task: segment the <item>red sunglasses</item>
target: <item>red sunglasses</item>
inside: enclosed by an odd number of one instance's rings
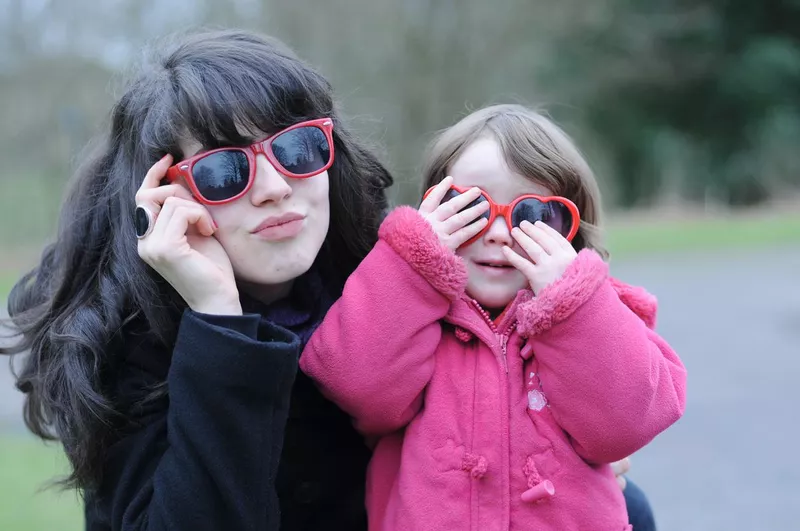
[[[490,210],[484,213],[481,217],[487,218],[488,222],[482,231],[463,244],[466,246],[478,240],[489,228],[498,216],[502,217],[506,222],[509,232],[526,220],[533,224],[537,221],[541,221],[556,230],[570,242],[578,232],[580,217],[577,206],[567,198],[556,196],[541,196],[533,194],[526,194],[518,197],[509,204],[505,205],[495,203],[483,189],[479,198],[467,205],[462,211],[486,201],[490,204]],[[450,189],[441,202],[446,202],[470,190],[452,184]],[[435,186],[427,190],[423,197],[428,197]]]
[[[332,130],[334,124],[329,117],[298,123],[279,132],[264,140],[245,147],[227,147],[204,152],[175,164],[167,170],[166,177],[170,183],[183,178],[199,202],[209,205],[222,204],[237,200],[248,192],[254,182],[257,155],[264,155],[277,171],[290,178],[300,179],[312,177],[326,171],[334,161]]]

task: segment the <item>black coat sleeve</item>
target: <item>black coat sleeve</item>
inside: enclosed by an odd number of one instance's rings
[[[208,316],[188,311],[183,316],[167,373],[168,395],[142,409],[137,416],[137,425],[109,449],[99,489],[86,495],[87,529],[120,531],[205,530],[270,530],[279,528],[280,514],[275,486],[292,386],[297,372],[300,343],[295,335],[254,315],[235,317]],[[147,377],[132,380],[143,384]]]

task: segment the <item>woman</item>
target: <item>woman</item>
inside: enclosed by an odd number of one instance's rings
[[[341,288],[344,279],[372,246],[392,179],[378,160],[354,140],[337,113],[328,82],[276,41],[241,32],[195,34],[169,48],[147,64],[116,105],[104,143],[84,162],[64,203],[56,242],[45,250],[40,265],[16,285],[8,306],[23,339],[12,351],[32,350],[17,384],[27,395],[25,418],[34,434],[62,440],[73,470],[66,484],[85,491],[87,529],[274,529],[280,516],[283,529],[363,525],[363,471],[369,453],[344,416],[296,372],[300,348]],[[175,163],[219,147],[246,146],[268,139],[252,151],[218,152],[198,161],[188,172]],[[311,120],[311,125],[276,133]]]
[[[77,173],[63,208],[56,241],[44,251],[40,264],[16,285],[9,302],[9,312],[22,337],[20,343],[3,354],[31,350],[16,385],[26,394],[25,420],[35,435],[62,440],[73,470],[65,485],[80,489],[85,498],[87,530],[233,529],[365,529],[364,477],[369,451],[341,411],[321,396],[296,366],[301,348],[341,290],[343,283],[374,243],[392,179],[381,163],[352,137],[335,108],[328,82],[277,41],[243,32],[196,33],[158,51],[114,106],[109,132]]]

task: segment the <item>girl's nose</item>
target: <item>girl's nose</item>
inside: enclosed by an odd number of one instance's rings
[[[483,237],[485,242],[488,243],[498,245],[505,245],[513,248],[514,241],[508,229],[508,226],[504,218],[498,216],[486,231]]]

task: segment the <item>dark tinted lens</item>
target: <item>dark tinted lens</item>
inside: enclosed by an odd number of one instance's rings
[[[444,203],[462,194],[456,190],[451,188],[446,194],[442,201]],[[462,211],[477,205],[481,203],[486,202],[485,196],[481,195],[479,198],[469,204],[460,211]],[[485,213],[477,217],[476,220],[482,217],[488,219],[490,216],[490,212],[486,211]]]
[[[301,127],[279,135],[273,139],[271,145],[273,154],[287,172],[298,175],[316,172],[326,166],[329,161],[331,154],[327,138],[322,130],[316,127]]]
[[[553,228],[566,237],[569,233],[572,225],[572,217],[570,212],[564,204],[556,201],[551,201],[544,203],[536,199],[530,198],[519,202],[514,208],[512,212],[512,226],[518,227],[524,219],[534,224],[537,221],[541,221]]]
[[[201,195],[206,199],[212,201],[219,201],[229,199],[240,193],[246,188],[249,178],[249,163],[247,157],[243,151],[231,150],[212,154],[203,158],[195,163],[192,170],[192,176]]]

